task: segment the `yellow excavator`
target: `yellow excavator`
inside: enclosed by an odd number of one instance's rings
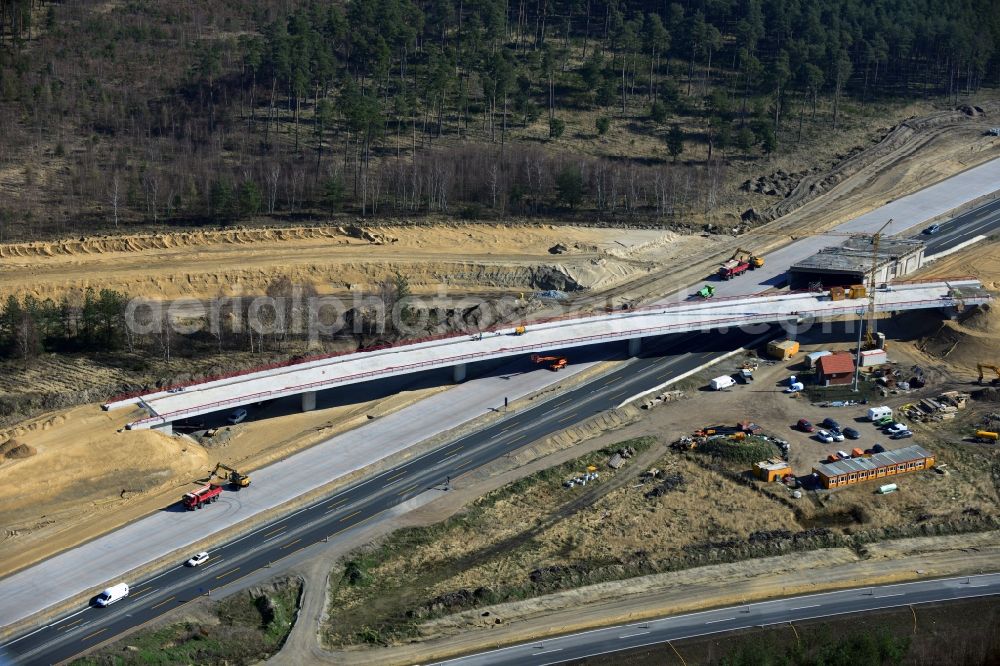
[[[738,260],[746,259],[750,265],[750,270],[754,270],[763,267],[765,263],[764,257],[755,254],[748,250],[741,248],[737,248],[734,253],[731,259]]]
[[[237,490],[248,487],[251,483],[251,479],[249,475],[243,474],[229,466],[219,462],[211,473],[210,478],[218,477],[224,479],[228,479],[232,489]]]
[[[982,384],[984,381],[984,370],[991,370],[996,373],[997,377],[991,380],[992,385],[1000,383],[1000,367],[989,364],[977,363],[978,376],[977,383]]]

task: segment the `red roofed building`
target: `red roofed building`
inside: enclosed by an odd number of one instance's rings
[[[825,386],[850,384],[855,370],[855,364],[851,352],[837,352],[830,355],[819,358],[817,362],[817,382],[821,385]]]

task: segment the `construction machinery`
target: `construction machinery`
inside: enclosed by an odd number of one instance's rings
[[[714,296],[715,290],[712,285],[704,285],[696,294],[703,299],[707,299]]]
[[[978,376],[977,383],[981,385],[984,381],[984,370],[991,370],[996,373],[997,377],[991,380],[991,384],[997,385],[996,384],[1000,383],[1000,366],[993,365],[989,364],[977,363]]]
[[[1000,434],[991,431],[981,430],[977,430],[974,436],[975,441],[983,443],[997,443],[1000,438]]]
[[[521,326],[517,326],[514,330],[513,335],[518,336],[524,335],[526,332],[526,327],[522,325]]]
[[[749,270],[754,270],[764,265],[764,260],[750,252],[741,248],[737,248],[732,257],[721,265],[718,271],[718,276],[724,280],[728,280],[744,273]]]
[[[755,270],[764,266],[765,262],[764,258],[749,251],[741,248],[737,248],[734,253],[732,259],[741,259],[745,257],[750,265],[750,270]]]
[[[865,342],[862,349],[867,350],[877,349],[882,347],[876,334],[876,278],[878,270],[879,247],[883,231],[894,221],[891,217],[887,222],[880,227],[871,237],[872,253],[872,261],[867,288],[868,305],[867,312],[868,325],[865,330]]]
[[[548,364],[548,368],[553,371],[557,371],[566,367],[568,363],[568,358],[561,356],[545,356],[537,354],[532,354],[530,358],[533,363],[540,364]]]
[[[223,479],[227,479],[233,489],[237,490],[248,487],[251,483],[251,479],[248,475],[240,473],[239,471],[229,466],[219,462],[210,475],[209,480],[214,477]]]
[[[184,494],[182,498],[182,503],[186,510],[192,510],[201,509],[205,504],[213,503],[217,501],[222,492],[221,486],[212,484],[208,484],[194,491]]]

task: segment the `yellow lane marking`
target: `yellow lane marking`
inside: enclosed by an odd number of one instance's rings
[[[340,519],[339,522],[344,522],[353,517],[361,513],[361,509]]]
[[[263,535],[265,537],[267,537],[287,529],[287,525],[284,525]]]
[[[402,495],[415,489],[419,484],[415,483],[398,492],[397,495]]]
[[[577,418],[577,416],[575,413],[557,421],[560,423],[562,423],[569,420]]]
[[[334,507],[339,506],[348,502],[348,499],[344,498],[346,499],[337,500],[335,504],[328,503],[328,505],[332,505],[332,507]]]
[[[217,580],[229,575],[240,569],[240,567],[236,567],[236,568],[230,570],[220,575],[215,577]]]
[[[155,609],[166,604],[175,599],[175,596],[172,596],[168,598],[151,607],[151,609]]]
[[[391,477],[387,478],[386,481],[392,481],[408,473],[404,470]]]
[[[81,617],[76,620],[61,627],[60,626],[60,630],[64,630],[83,621],[84,618]]]
[[[461,469],[465,467],[473,462],[473,460],[467,460],[467,461],[455,467],[456,470]]]
[[[107,630],[107,628],[102,628],[87,636],[79,640],[84,641],[88,640]]]
[[[459,445],[449,450],[448,453],[451,453],[456,452],[460,450],[465,446],[463,445]]]
[[[281,547],[281,549],[286,549],[297,543],[302,540],[299,538]]]

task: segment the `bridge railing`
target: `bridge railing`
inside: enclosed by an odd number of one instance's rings
[[[614,340],[665,334],[700,329],[719,329],[758,323],[772,323],[792,316],[801,317],[815,316],[830,317],[857,313],[857,305],[848,305],[835,308],[820,308],[781,314],[767,313],[755,315],[733,316],[695,322],[681,322],[581,336],[501,348],[486,352],[475,352],[385,367],[322,380],[251,393],[159,414],[130,423],[128,428],[145,427],[149,424],[172,421],[190,414],[218,411],[228,406],[235,406],[272,398],[282,397],[388,375],[404,374],[479,360],[549,349],[577,346]],[[922,299],[882,304],[875,309],[882,312],[919,307],[947,307],[956,304],[956,299],[944,296],[936,299]]]

